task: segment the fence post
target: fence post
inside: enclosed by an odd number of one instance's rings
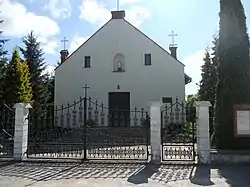
[[[161,109],[162,103],[160,102],[152,102],[149,104],[150,110],[150,136],[151,154],[151,162],[155,164],[160,164],[161,162],[161,123]]]
[[[86,136],[87,130],[87,98],[85,94],[84,101],[84,131],[83,129],[84,133],[84,158],[86,161],[87,157],[87,141],[86,143],[87,139],[87,134]]]
[[[209,107],[212,106],[210,102],[208,101],[200,101],[195,103],[196,105],[196,114],[197,118],[196,122],[197,128],[197,146],[198,158],[198,162],[202,164],[209,164],[211,163],[210,152],[210,145],[209,126]]]
[[[26,153],[28,145],[28,121],[29,109],[32,108],[30,104],[24,103],[17,103],[14,105],[15,111],[15,122],[14,141],[14,158],[15,160],[19,160],[21,161],[25,155],[24,154]]]

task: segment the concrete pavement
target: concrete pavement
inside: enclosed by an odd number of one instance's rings
[[[98,187],[130,187],[134,186],[145,187],[180,187],[204,186],[233,187],[250,187],[250,166],[219,166],[215,167],[206,166],[178,165],[163,165],[159,166],[139,164],[111,164],[89,163],[33,163],[25,162],[21,163],[5,162],[0,162],[0,187],[24,187],[28,186],[43,187],[81,187],[85,186]]]

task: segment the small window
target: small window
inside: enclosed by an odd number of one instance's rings
[[[151,54],[145,54],[145,66],[150,66],[151,64]]]
[[[84,68],[90,68],[90,56],[85,56],[84,61]]]
[[[163,103],[168,103],[172,104],[172,98],[170,97],[163,97],[162,100]]]

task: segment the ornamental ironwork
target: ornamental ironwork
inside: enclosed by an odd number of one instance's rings
[[[190,111],[193,111],[193,107],[187,107],[184,102],[180,102],[177,97],[174,104],[165,104],[164,108],[161,112],[161,129],[162,151],[162,161],[177,161],[194,160],[196,155],[195,150],[195,144],[196,140],[195,131],[196,133],[194,120],[192,119]]]
[[[104,104],[90,98],[83,97],[79,100],[65,106],[55,106],[52,104],[44,106],[38,109],[34,107],[34,108],[30,110],[29,121],[29,127],[28,148],[27,152],[29,158],[54,158],[87,159],[114,160],[112,159],[125,160],[148,160],[149,126],[149,118],[147,113],[144,109],[122,110],[108,108]]]
[[[14,141],[14,132],[15,116],[15,112],[11,105],[3,104],[1,104],[0,107],[0,148],[0,157],[12,158],[13,157]]]

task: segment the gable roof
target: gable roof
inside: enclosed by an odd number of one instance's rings
[[[82,44],[73,52],[69,55],[65,61],[68,59],[75,53],[86,43],[92,38],[102,29],[113,19],[111,19],[101,27],[93,34],[84,42],[82,43],[84,44]],[[55,70],[59,67],[60,67],[62,63],[60,63],[55,69]]]
[[[143,35],[152,42],[165,52],[169,55],[177,62],[184,66],[185,66],[184,64],[177,59],[172,56],[167,50],[162,47],[152,39],[145,34],[129,22],[125,19],[122,19],[137,31]],[[81,45],[73,52],[69,55],[65,61],[66,61],[86,43],[97,34],[98,34],[98,32],[102,29],[110,22],[112,21],[110,20],[114,20],[112,18],[101,27],[92,35]],[[61,66],[62,63],[61,63],[54,69],[57,70],[57,68]]]
[[[184,67],[185,65],[184,64],[177,59],[176,59],[165,49],[157,43],[152,39],[145,34],[140,30],[133,25],[131,23],[124,19],[125,23],[126,22],[131,26],[137,31],[143,35],[152,42],[165,52],[169,55],[176,61],[183,65]]]

